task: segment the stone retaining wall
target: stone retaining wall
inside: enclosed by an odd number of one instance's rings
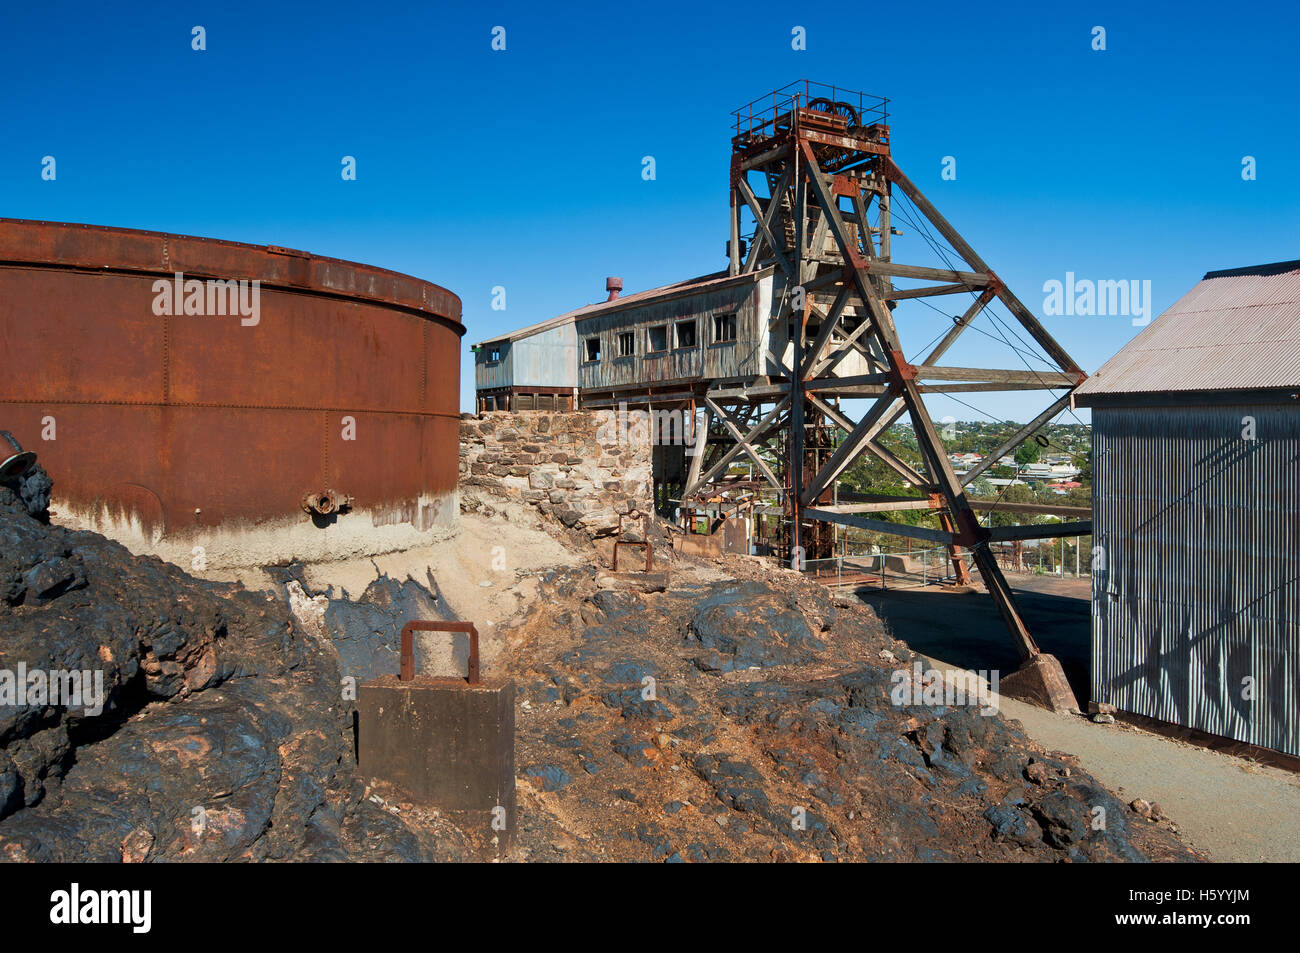
[[[632,510],[649,511],[652,505],[651,447],[648,439],[635,439],[648,432],[644,426],[618,426],[619,418],[609,411],[577,411],[569,413],[537,412],[495,412],[462,415],[460,426],[460,470],[461,508],[470,512],[491,505],[492,498],[514,500],[535,506],[540,512],[596,537],[617,532],[619,514]]]

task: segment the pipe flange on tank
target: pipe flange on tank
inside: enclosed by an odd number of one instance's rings
[[[328,489],[321,491],[308,491],[302,498],[302,509],[309,514],[328,516],[341,512],[350,508],[354,499],[350,496],[332,489]]]
[[[25,475],[36,462],[37,456],[33,451],[25,451],[15,437],[8,430],[0,430],[0,481],[7,481],[19,478]]]

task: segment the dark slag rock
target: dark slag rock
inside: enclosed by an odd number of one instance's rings
[[[567,785],[571,780],[569,773],[559,766],[552,764],[530,766],[524,770],[524,775],[540,781],[544,790],[549,792],[558,791]]]
[[[726,672],[746,668],[806,663],[814,658],[813,651],[824,649],[825,644],[814,636],[804,616],[785,597],[758,583],[745,583],[722,589],[698,602],[689,624],[687,640],[696,650],[692,660],[704,672]]]
[[[430,575],[427,587],[412,579],[399,582],[387,576],[382,576],[370,583],[360,597],[332,599],[325,611],[325,623],[338,653],[342,674],[364,680],[387,674],[398,674],[400,667],[400,631],[410,619],[451,620],[438,597],[435,583]],[[463,637],[454,641],[455,664],[464,668],[468,657],[468,648]],[[421,661],[417,647],[417,669]]]
[[[298,627],[284,604],[232,585],[201,581],[156,558],[140,558],[99,535],[47,525],[29,516],[27,502],[8,487],[0,490],[0,670],[90,671],[102,677],[103,711],[39,703],[0,706],[0,856],[12,860],[83,862],[89,861],[431,859],[467,856],[468,844],[451,835],[436,843],[364,799],[354,772],[350,706],[342,701],[337,653]]]

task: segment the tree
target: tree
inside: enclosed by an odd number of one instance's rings
[[[1090,487],[1093,480],[1092,455],[1091,448],[1082,455],[1082,459],[1079,464],[1080,468],[1080,473],[1077,479],[1081,483],[1086,487]]]
[[[1034,489],[1025,484],[1019,483],[1007,486],[1002,490],[999,503],[1029,503],[1036,502]],[[996,508],[990,511],[990,524],[996,526],[1004,526],[1035,522],[1037,518],[1023,514],[1010,512]]]
[[[1015,452],[1014,458],[1017,464],[1024,465],[1039,461],[1041,447],[1031,439],[1025,441]]]

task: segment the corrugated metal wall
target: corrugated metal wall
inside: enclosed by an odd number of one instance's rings
[[[770,284],[770,277],[754,283],[737,285],[699,294],[649,302],[644,305],[602,313],[576,322],[579,353],[579,386],[587,390],[701,377],[712,380],[759,375],[763,343],[766,333],[766,311],[759,320],[760,283]],[[649,355],[648,327],[694,318],[697,322],[695,347]],[[737,313],[737,339],[733,343],[713,344],[712,316],[726,313]],[[635,333],[635,356],[618,359],[618,333],[628,331]],[[601,361],[585,362],[585,339],[595,336],[601,337]]]
[[[574,387],[577,382],[577,353],[576,334],[573,324],[565,324],[534,335],[513,341],[510,345],[512,385],[519,386]]]
[[[514,386],[576,387],[577,367],[577,351],[576,334],[573,324],[563,324],[529,336],[485,345],[476,352],[475,361],[476,390]],[[495,362],[489,360],[494,349],[500,349],[500,359]]]
[[[1093,591],[1092,698],[1120,709],[1300,756],[1300,408],[1282,405],[1218,406],[1195,407],[1093,408],[1094,545],[1104,548],[1104,569],[1094,556]],[[1243,439],[1246,416],[1254,418],[1255,440]],[[1254,700],[1244,698],[1247,679],[1253,680]]]
[[[475,354],[475,384],[476,390],[492,389],[510,386],[512,379],[512,343],[507,341],[492,345],[484,345]],[[496,361],[489,360],[495,350],[499,350],[500,356]]]

